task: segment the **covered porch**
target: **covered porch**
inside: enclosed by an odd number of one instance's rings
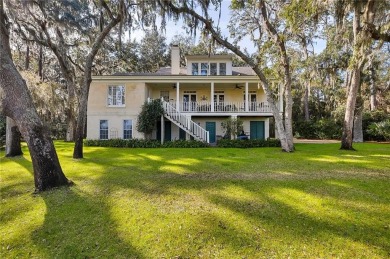
[[[216,113],[243,114],[254,113],[259,114],[271,114],[271,110],[266,98],[266,96],[259,82],[252,77],[248,80],[237,80],[237,77],[227,80],[226,79],[204,80],[208,78],[201,78],[197,77],[196,79],[191,78],[167,82],[153,82],[147,83],[148,96],[153,99],[163,98],[179,111],[185,113],[198,114],[212,114]],[[283,107],[282,101],[278,101],[279,109]]]

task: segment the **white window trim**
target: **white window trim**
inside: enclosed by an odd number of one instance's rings
[[[123,85],[108,85],[107,87],[107,91],[106,106],[109,107],[119,108],[126,107],[126,87],[123,83]],[[123,86],[124,88],[124,100],[125,104],[117,105],[110,105],[108,101],[109,95],[109,91],[110,87],[117,87],[119,86]]]
[[[106,140],[110,139],[110,137],[109,130],[110,132],[109,120],[107,119],[100,119],[99,122],[99,139],[102,140]],[[102,129],[100,128],[101,124],[100,125],[101,121],[107,121],[107,138],[105,139],[101,138],[101,131]]]
[[[125,134],[124,121],[126,120],[131,121],[131,126],[129,130],[130,130],[131,134],[130,138],[128,139],[132,139],[134,138],[133,135],[133,119],[124,119],[122,123],[123,123],[122,128],[123,126],[122,133],[122,138],[125,139]]]
[[[221,64],[225,64],[225,74],[221,76],[226,76],[228,72],[228,64],[227,62],[209,61],[198,61],[196,62],[191,62],[191,67],[190,75],[194,76],[218,76],[222,75],[220,73],[221,68],[220,67]],[[202,63],[206,63],[208,67],[207,68],[207,75],[202,75]],[[215,75],[211,75],[211,65],[212,63],[217,65],[216,70],[217,74]],[[197,74],[195,75],[193,73],[193,66],[192,64],[197,64]]]

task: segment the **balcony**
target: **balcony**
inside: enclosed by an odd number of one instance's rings
[[[200,102],[183,102],[179,103],[180,108],[180,112],[187,113],[230,113],[228,114],[237,113],[271,113],[271,110],[267,102],[249,102],[247,110],[245,106],[245,102],[223,102],[217,103],[212,104],[211,102],[203,101]],[[176,102],[172,101],[169,104],[176,108]]]

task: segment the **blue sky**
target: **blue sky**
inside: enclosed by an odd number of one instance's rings
[[[167,39],[167,43],[169,44],[175,35],[185,35],[186,33],[185,29],[183,29],[183,25],[180,21],[176,23],[172,21],[168,21],[167,25],[165,29],[165,35]],[[229,36],[228,23],[229,23],[230,15],[229,4],[230,6],[231,1],[225,0],[222,3],[221,18],[219,24],[223,34],[226,36]],[[239,44],[242,49],[246,48],[249,53],[254,53],[256,50],[254,45],[248,37],[243,39]],[[318,39],[314,45],[314,49],[316,53],[320,53],[326,46],[326,41]],[[143,35],[143,31],[138,31],[140,32],[135,32],[133,37],[140,39]],[[215,11],[212,15],[214,21],[217,21],[219,13]],[[197,37],[201,34],[197,33]]]

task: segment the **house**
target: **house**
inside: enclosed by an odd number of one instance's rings
[[[144,134],[136,130],[137,117],[145,100],[162,98],[165,111],[164,119],[158,123],[152,137],[160,140],[193,139],[214,143],[225,134],[220,123],[230,117],[239,117],[243,122],[244,132],[252,139],[265,139],[269,137],[270,127],[269,119],[273,116],[267,103],[265,94],[256,75],[250,67],[232,67],[232,55],[202,55],[186,56],[187,67],[180,67],[180,52],[178,46],[172,46],[171,53],[171,67],[162,68],[155,73],[142,73],[120,74],[108,76],[93,76],[89,94],[87,122],[87,139],[138,138],[144,138]],[[278,106],[283,107],[281,100]]]

